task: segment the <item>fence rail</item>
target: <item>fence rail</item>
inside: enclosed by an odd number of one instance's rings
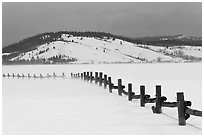
[[[71,73],[71,78],[76,78],[92,83],[95,81],[95,84],[97,84],[102,87],[103,85],[104,89],[108,89],[111,94],[113,90],[117,90],[119,96],[126,95],[128,100],[128,101],[132,101],[134,99],[139,99],[140,101],[140,106],[144,108],[146,103],[155,103],[155,106],[152,106],[152,112],[158,114],[162,113],[162,107],[177,108],[178,112],[178,122],[179,126],[186,125],[186,121],[191,115],[195,116],[202,117],[202,111],[194,109],[188,107],[192,105],[191,101],[188,101],[184,100],[184,93],[182,92],[177,92],[177,101],[175,102],[166,102],[167,98],[167,97],[161,95],[161,85],[156,85],[156,97],[151,97],[150,95],[146,94],[145,93],[145,85],[140,85],[140,93],[136,95],[136,92],[132,90],[132,83],[128,83],[127,90],[128,88],[127,92],[125,89],[125,85],[122,84],[122,79],[118,79],[117,85],[113,84],[112,82],[112,78],[107,76],[108,75],[101,73],[103,72],[95,72],[95,76],[93,76],[94,72],[85,72],[81,73]],[[57,75],[54,71],[53,74],[42,75],[42,74],[37,75],[35,74],[16,74],[12,73],[12,74],[8,73],[1,76],[4,78],[34,78],[34,79],[38,78],[42,79],[43,78],[64,78],[66,77],[65,73],[62,73],[62,75]]]
[[[167,97],[161,95],[161,85],[156,85],[156,97],[151,97],[150,95],[146,94],[145,93],[145,85],[140,85],[140,94],[136,94],[136,92],[133,92],[132,89],[132,83],[128,83],[128,87],[127,85],[128,90],[126,92],[125,87],[126,86],[122,84],[122,79],[118,79],[118,81],[117,85],[113,84],[112,82],[112,78],[107,76],[105,73],[104,76],[102,72],[95,72],[95,76],[93,76],[93,72],[84,72],[82,73],[71,73],[71,78],[80,78],[85,81],[89,82],[90,80],[91,84],[94,80],[95,82],[95,84],[99,84],[99,86],[103,86],[106,90],[108,86],[108,89],[110,93],[114,92],[111,90],[116,89],[117,89],[118,95],[121,96],[124,94],[125,95],[128,97],[128,101],[132,101],[134,99],[140,99],[140,105],[141,107],[145,107],[145,104],[148,103],[155,103],[155,106],[152,106],[152,109],[153,113],[160,114],[162,113],[162,107],[177,108],[178,110],[178,123],[180,126],[185,125],[186,125],[186,120],[192,115],[200,117],[202,117],[202,111],[197,110],[188,108],[188,106],[191,106],[191,101],[185,101],[184,98],[184,93],[182,92],[177,92],[177,102],[166,102],[167,98]]]
[[[62,75],[56,75],[56,74],[54,71],[53,74],[48,74],[47,72],[47,75],[38,74],[40,75],[33,74],[31,75],[30,73],[26,74],[17,74],[11,73],[13,74],[6,73],[8,74],[2,74],[2,77],[5,78],[35,78],[33,79],[38,78],[42,78],[40,79],[45,78],[65,78],[66,77],[65,73],[62,73]]]

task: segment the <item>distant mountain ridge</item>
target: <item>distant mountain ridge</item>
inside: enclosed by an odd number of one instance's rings
[[[46,63],[50,64],[57,63],[118,63],[132,63],[155,62],[177,62],[196,61],[200,61],[202,58],[202,48],[197,45],[188,45],[190,44],[183,45],[180,43],[188,41],[198,41],[198,39],[188,36],[180,35],[168,37],[146,38],[135,39],[127,37],[115,35],[109,33],[101,32],[83,32],[63,31],[58,32],[49,32],[36,35],[10,45],[2,49],[3,53],[2,56],[3,64],[16,63],[24,63],[22,64],[31,63]],[[175,44],[169,43],[170,41],[179,43],[180,44]],[[167,44],[163,46],[162,42],[167,42]],[[155,42],[154,45],[150,43]]]
[[[181,35],[165,36],[158,36],[146,37],[136,38],[142,40],[144,43],[153,45],[158,46],[166,46],[183,45],[198,46],[202,46],[202,37],[198,37],[190,36],[183,34],[179,34]]]
[[[181,34],[177,35],[171,35],[157,36],[151,36],[136,38],[137,39],[141,39],[149,41],[156,40],[161,40],[163,38],[172,39],[176,39],[191,40],[202,40],[202,37],[190,36],[184,34]]]

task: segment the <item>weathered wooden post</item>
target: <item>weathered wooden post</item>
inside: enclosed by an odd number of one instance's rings
[[[86,80],[86,72],[83,72],[84,80]]]
[[[8,75],[7,73],[9,79],[10,75],[8,72]]]
[[[83,81],[83,73],[81,73],[81,78]]]
[[[105,73],[104,78],[104,87],[106,90],[107,86],[107,75]]]
[[[177,100],[178,114],[179,125],[181,126],[186,125],[185,114],[185,105],[184,96],[183,92],[177,92]]]
[[[103,78],[102,80],[103,73],[101,71],[99,74],[99,86],[102,86]]]
[[[108,77],[109,90],[110,93],[112,93],[112,84],[111,77]]]
[[[128,101],[132,101],[132,84],[130,83],[128,83]]]
[[[98,81],[98,72],[95,72],[95,82],[97,85]]]
[[[14,79],[15,76],[13,72],[12,76]]]
[[[25,77],[23,73],[22,75],[23,79]]]
[[[118,79],[118,95],[121,96],[122,96],[122,79]]]
[[[92,84],[93,78],[93,72],[90,72],[90,81]]]
[[[88,82],[90,77],[89,76],[89,72],[87,72],[87,80]]]
[[[156,102],[155,113],[160,114],[162,112],[161,109],[161,102],[162,104],[161,99],[161,85],[156,85]]]
[[[20,76],[18,73],[17,77],[19,78]]]
[[[140,87],[140,106],[143,107],[145,106],[145,87],[146,86],[142,85]]]

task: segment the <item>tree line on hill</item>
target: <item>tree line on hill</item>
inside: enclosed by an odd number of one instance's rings
[[[31,59],[16,59],[12,61],[6,60],[8,59],[3,59],[3,64],[8,65],[13,64],[11,65],[18,64],[68,64],[72,62],[77,61],[77,59],[75,58],[63,55],[57,55],[47,58],[39,58],[39,56],[36,57],[38,58],[31,57]]]
[[[69,34],[74,36],[89,37],[96,37],[101,38],[105,37],[109,38],[111,37],[115,39],[115,38],[122,39],[122,40],[130,42],[139,44],[140,42],[142,45],[142,41],[138,39],[134,39],[122,36],[114,35],[109,33],[101,32],[92,32],[88,31],[84,32],[70,31],[61,31],[57,32],[48,32],[40,34],[33,36],[30,37],[22,40],[13,44],[7,46],[2,49],[2,52],[5,53],[16,52],[20,53],[30,51],[34,49],[38,46],[43,44],[52,42],[57,40],[61,38],[61,34]],[[45,37],[46,36],[48,37]]]
[[[34,49],[38,46],[43,44],[48,43],[55,41],[59,39],[60,40],[62,34],[69,34],[74,36],[89,37],[95,37],[103,39],[105,36],[107,39],[111,38],[116,39],[116,38],[136,44],[145,44],[159,46],[166,46],[183,45],[187,45],[202,46],[202,41],[191,41],[173,40],[164,40],[166,41],[158,40],[149,40],[149,41],[144,38],[133,38],[127,37],[120,35],[115,35],[110,33],[102,32],[87,31],[83,32],[73,31],[59,31],[57,32],[49,32],[43,33],[24,39],[20,41],[7,46],[2,49],[2,52],[5,53],[16,52],[20,53],[30,51]]]
[[[167,47],[172,46],[185,45],[202,46],[202,40],[190,41],[174,40],[176,39],[170,40],[163,40],[155,39],[148,40],[144,38],[132,38],[119,35],[115,35],[110,33],[102,32],[87,31],[83,32],[73,31],[60,31],[58,32],[47,32],[43,33],[33,36],[27,38],[20,41],[7,46],[2,49],[2,52],[5,53],[10,53],[12,54],[4,55],[2,57],[2,61],[5,62],[9,62],[10,59],[15,57],[23,53],[37,49],[38,46],[42,45],[47,43],[48,44],[55,41],[64,41],[61,36],[62,36],[62,34],[72,35],[76,37],[79,37],[82,41],[83,37],[92,37],[102,39],[104,40],[111,39],[113,40],[118,39],[136,44],[142,44],[159,46],[163,46]],[[120,44],[122,44],[122,41],[120,41]],[[74,42],[73,40],[69,42]],[[42,51],[40,52],[44,52],[46,51]]]

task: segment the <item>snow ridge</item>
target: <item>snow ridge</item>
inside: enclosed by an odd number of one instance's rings
[[[12,61],[32,61],[37,60],[46,63],[52,63],[62,61],[72,63],[86,63],[90,64],[99,63],[132,63],[155,62],[183,62],[190,60],[187,58],[183,58],[184,55],[188,57],[201,59],[202,55],[202,47],[187,46],[177,46],[169,48],[170,47],[160,47],[148,45],[144,45],[131,43],[123,40],[110,37],[105,37],[101,38],[95,37],[85,37],[75,36],[68,34],[61,34],[61,37],[57,38],[55,41],[48,43],[43,44],[37,47],[36,49],[22,53],[15,57],[9,60]],[[41,38],[44,39],[49,38],[49,35],[46,35]],[[10,53],[6,53],[3,55],[7,55]]]

